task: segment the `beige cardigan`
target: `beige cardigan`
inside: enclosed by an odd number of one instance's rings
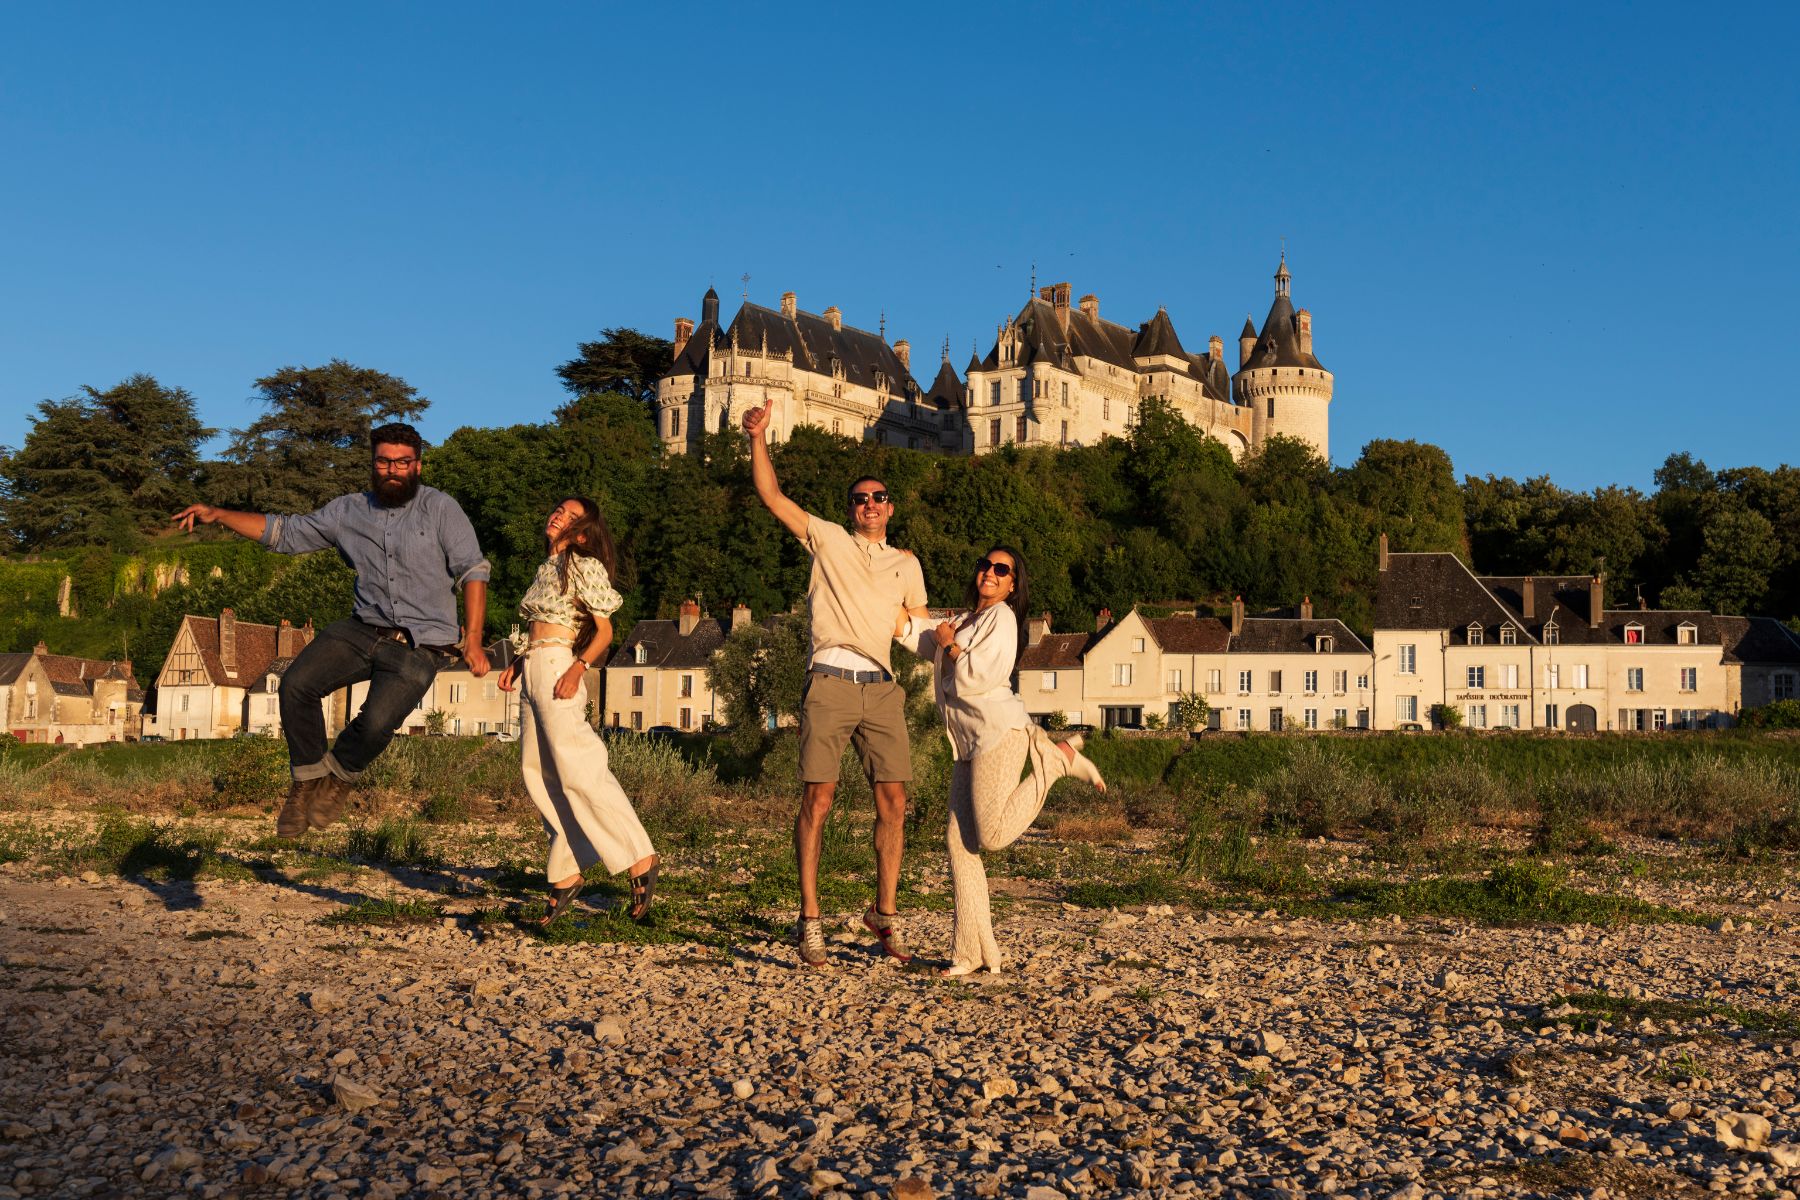
[[[1010,685],[1018,650],[1018,623],[1012,609],[1003,603],[989,606],[956,633],[955,642],[963,649],[953,658],[937,644],[932,632],[940,622],[930,618],[910,618],[902,641],[921,657],[935,660],[935,699],[944,720],[954,758],[969,759],[992,750],[1009,730],[1029,728],[1030,722],[1025,706]]]

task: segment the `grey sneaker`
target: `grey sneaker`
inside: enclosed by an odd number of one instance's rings
[[[896,914],[880,914],[874,906],[870,906],[863,915],[863,925],[876,935],[885,953],[903,963],[910,962],[914,956],[903,940],[901,917]]]
[[[308,811],[313,795],[320,780],[316,779],[292,780],[287,798],[277,818],[276,836],[285,839],[296,839],[307,832],[309,827]]]
[[[350,785],[331,773],[314,780],[315,786],[306,805],[306,818],[313,829],[323,830],[335,821],[341,813],[350,791]]]
[[[812,917],[800,916],[795,929],[795,938],[801,961],[807,966],[822,967],[829,965],[824,938],[822,917]]]

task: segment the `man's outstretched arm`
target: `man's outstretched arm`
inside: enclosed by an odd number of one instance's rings
[[[770,418],[769,405],[747,410],[742,423],[751,443],[752,479],[759,497],[772,514],[795,536],[804,540],[807,534],[808,513],[781,492],[766,440],[766,433]]]
[[[219,524],[244,537],[260,541],[265,533],[266,519],[263,514],[230,510],[203,504],[194,504],[174,515],[172,520],[188,532],[192,532],[196,524]]]

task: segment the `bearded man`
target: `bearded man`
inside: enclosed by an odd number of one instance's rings
[[[277,836],[290,839],[331,824],[341,812],[352,784],[386,747],[440,670],[460,657],[478,678],[489,670],[483,644],[487,582],[491,574],[469,519],[450,495],[419,483],[424,443],[411,425],[394,423],[371,430],[371,489],[334,499],[310,515],[258,514],[194,504],[172,518],[185,530],[215,522],[278,553],[300,554],[332,547],[356,573],[353,616],[329,625],[298,655],[282,677],[279,694],[283,732],[289,750],[292,785],[277,822]],[[337,690],[365,681],[370,685],[361,710],[328,747],[322,701]],[[459,632],[455,591],[462,588],[464,622]]]

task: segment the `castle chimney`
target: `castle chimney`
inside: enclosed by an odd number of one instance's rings
[[[1232,606],[1230,632],[1235,637],[1242,634],[1245,617],[1245,608],[1242,596],[1238,595],[1234,597]]]
[[[1240,334],[1239,343],[1239,370],[1243,369],[1248,360],[1254,352],[1257,341],[1257,335],[1251,318],[1247,315],[1244,327]]]
[[[1379,536],[1378,543],[1378,572],[1386,572],[1389,567],[1389,548],[1388,535],[1383,531]]]
[[[903,369],[910,371],[910,341],[901,338],[892,345]]]
[[[1038,646],[1051,628],[1051,617],[1047,611],[1040,616],[1032,617],[1027,620],[1027,646]]]
[[[1535,595],[1534,578],[1526,577],[1523,581],[1521,591],[1522,605],[1521,609],[1523,617],[1528,621],[1535,619]]]
[[[730,628],[733,633],[750,624],[752,619],[752,611],[746,606],[740,603],[734,605],[731,614]]]
[[[693,320],[683,317],[677,317],[674,323],[673,358],[679,358],[694,328]]]
[[[237,671],[237,623],[234,609],[229,607],[222,609],[218,622],[219,639],[219,656],[222,667],[227,675],[235,675]]]
[[[687,599],[682,602],[679,609],[679,620],[678,625],[680,636],[685,637],[690,635],[698,624],[700,613],[700,607],[694,599]]]
[[[823,315],[830,324],[834,330],[841,331],[842,327],[842,317],[841,312],[835,305],[825,309]]]
[[[1100,311],[1098,297],[1093,294],[1086,294],[1080,298],[1078,303],[1080,311],[1089,319],[1098,320]]]
[[[1095,628],[1096,632],[1103,632],[1110,624],[1112,620],[1112,613],[1110,608],[1103,608],[1096,614]]]
[[[1590,577],[1590,594],[1589,598],[1590,612],[1590,628],[1598,629],[1602,623],[1604,604],[1604,574],[1596,574]]]
[[[1300,605],[1300,619],[1304,621],[1311,621],[1313,618],[1313,607],[1309,596],[1305,596]]]
[[[1312,355],[1312,315],[1308,309],[1300,309],[1296,314],[1296,323],[1301,353],[1305,355]]]
[[[780,304],[780,310],[783,316],[791,320],[795,318],[797,310],[797,297],[795,292],[788,291],[783,293]]]
[[[1213,363],[1223,365],[1223,341],[1221,336],[1214,334],[1209,339],[1209,357]]]
[[[301,647],[298,631],[292,626],[290,621],[284,618],[279,623],[277,634],[277,657],[284,658],[291,658],[298,654]]]

